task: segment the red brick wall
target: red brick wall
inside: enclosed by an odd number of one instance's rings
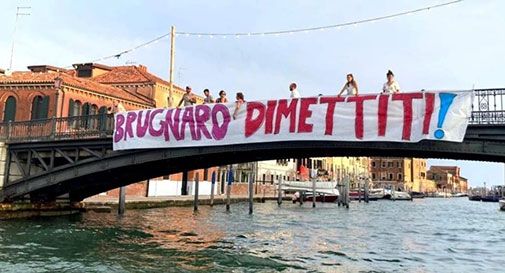
[[[16,100],[16,121],[29,120],[31,119],[31,111],[33,99],[38,95],[41,96],[49,96],[49,100],[48,117],[52,117],[54,112],[54,108],[56,89],[54,88],[21,88],[9,89],[0,87],[0,113],[1,121],[3,121],[4,115],[5,102],[9,96],[13,96]]]

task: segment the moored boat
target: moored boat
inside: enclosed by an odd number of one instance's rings
[[[500,201],[499,199],[499,204],[500,210],[505,211],[505,199],[501,199]]]
[[[426,196],[423,192],[419,192],[414,191],[410,192],[411,197],[414,198],[425,198]]]
[[[470,201],[481,201],[481,196],[479,195],[469,195],[468,198]]]

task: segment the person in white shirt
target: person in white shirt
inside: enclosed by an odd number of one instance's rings
[[[357,83],[354,78],[352,74],[348,74],[347,77],[347,81],[343,88],[341,90],[338,96],[340,96],[345,92],[346,92],[345,95],[348,96],[357,96],[358,94],[358,87]]]
[[[295,83],[291,83],[289,87],[289,88],[291,92],[290,98],[299,98],[301,97],[297,89],[297,84]]]
[[[393,72],[390,70],[388,70],[387,75],[387,82],[383,84],[383,89],[382,93],[390,93],[390,94],[394,93],[398,93],[400,92],[400,88],[398,83],[399,82],[395,81]]]

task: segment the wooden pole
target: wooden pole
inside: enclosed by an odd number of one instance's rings
[[[210,204],[211,208],[214,204],[214,193],[216,181],[216,171],[214,171],[212,172],[211,181],[211,189]]]
[[[251,172],[248,176],[248,180],[249,192],[248,190],[249,198],[249,214],[253,214],[253,199],[254,191],[253,187],[254,179],[254,174],[252,173]]]
[[[123,215],[125,211],[125,188],[124,186],[119,188],[119,196],[118,213],[119,215]]]
[[[312,207],[315,208],[316,206],[316,179],[314,176],[312,179]]]
[[[169,87],[168,108],[172,108],[174,104],[173,97],[173,76],[174,72],[175,52],[175,26],[171,26],[170,46],[170,60],[169,85]]]
[[[198,171],[195,175],[194,182],[194,211],[197,211],[198,209],[199,199],[198,201],[199,189],[199,175]]]
[[[232,177],[232,170],[230,169],[227,174],[227,179],[226,196],[226,211],[230,211],[230,197],[231,193]]]
[[[364,189],[365,193],[364,199],[365,203],[368,203],[369,201],[369,180],[367,177],[364,183],[365,183]]]
[[[282,203],[282,177],[283,176],[279,175],[278,184],[278,198],[277,203],[278,201],[278,205],[279,207]]]

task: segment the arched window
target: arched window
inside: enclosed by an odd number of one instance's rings
[[[4,115],[3,121],[6,122],[11,121],[15,121],[16,109],[16,100],[13,96],[9,96],[5,102]]]
[[[88,125],[90,128],[97,129],[98,121],[98,109],[97,105],[94,104],[90,106],[88,121]]]
[[[32,120],[42,119],[46,119],[48,117],[49,97],[50,96],[36,96],[33,100],[32,104],[31,119]]]

